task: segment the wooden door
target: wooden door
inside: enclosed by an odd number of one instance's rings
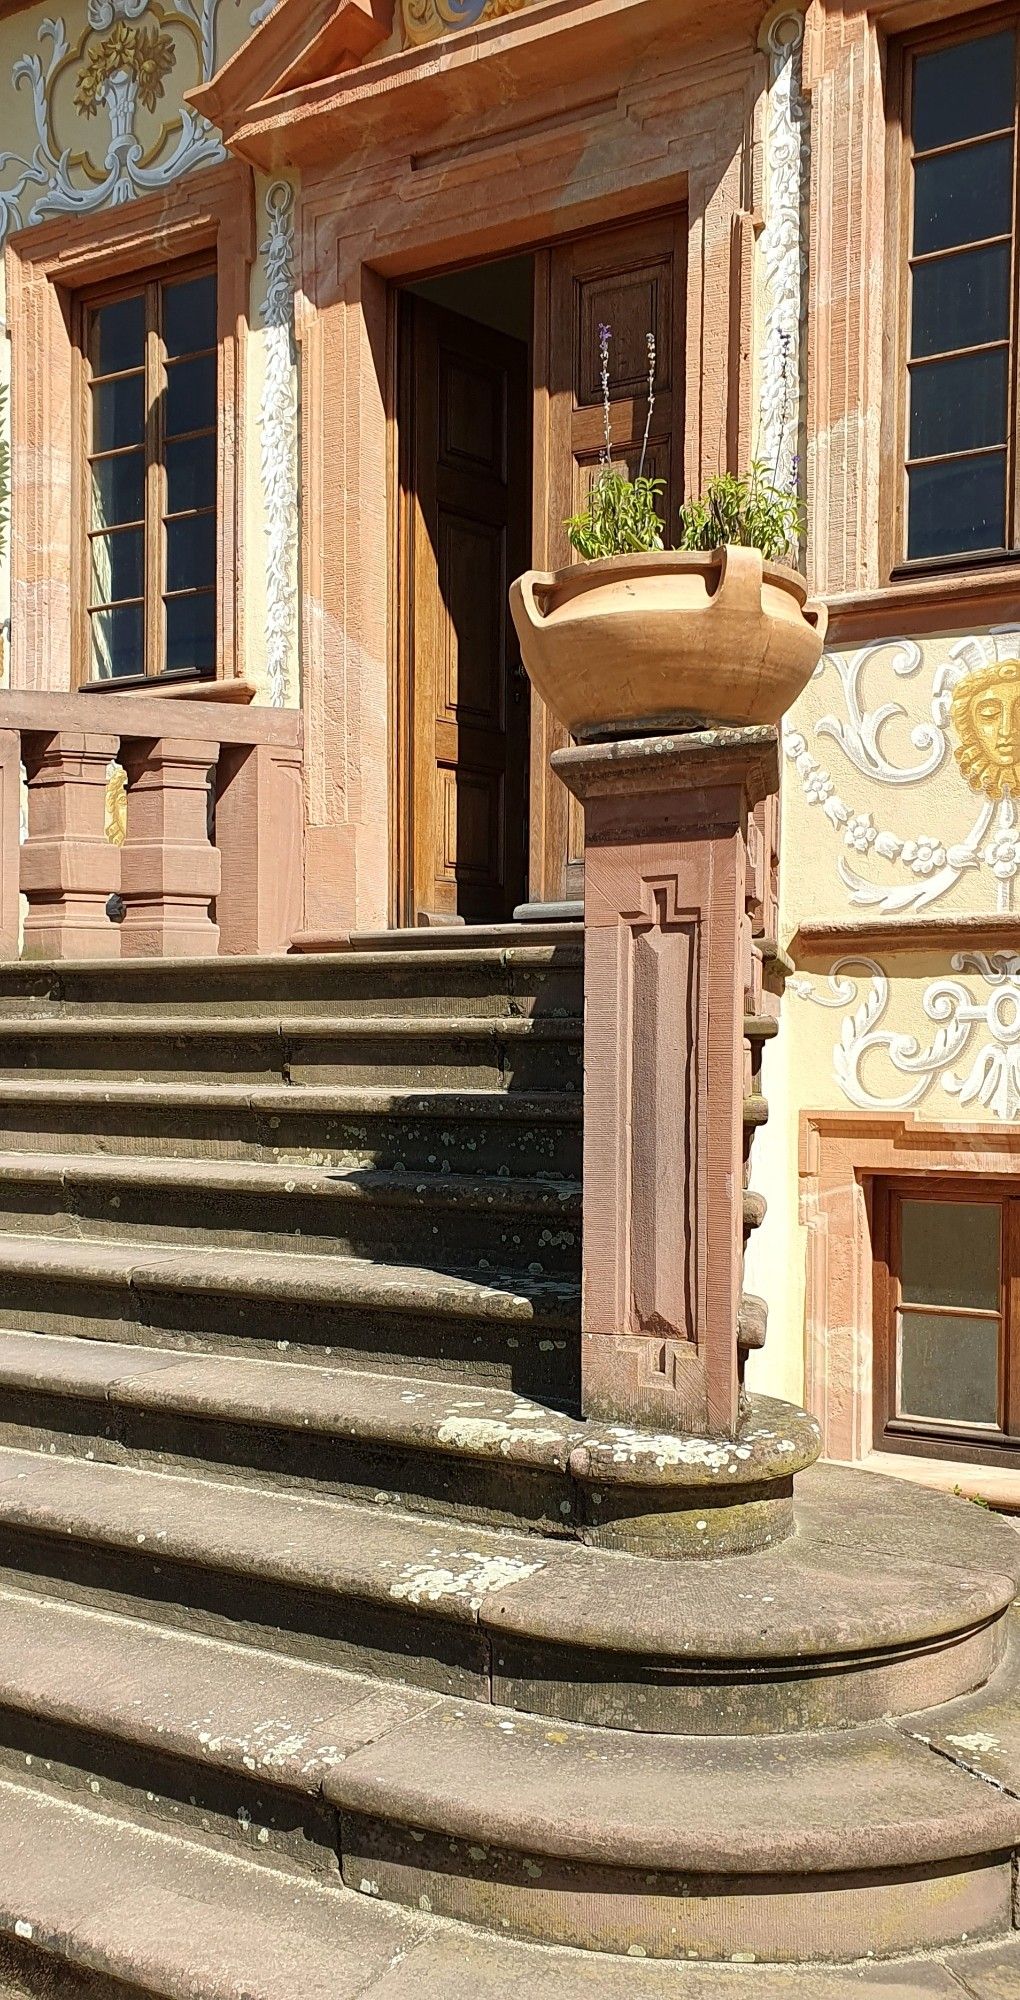
[[[508,609],[508,583],[528,564],[530,531],[528,354],[525,344],[410,295],[404,301],[404,414],[409,446],[403,652],[411,722],[409,900],[411,921],[504,920],[525,896],[527,879],[529,694]]]
[[[686,251],[686,212],[676,211],[616,229],[596,232],[544,251],[536,261],[534,511],[536,565],[555,569],[573,559],[563,522],[583,506],[604,443],[598,327],[610,326],[610,415],[613,459],[633,474],[637,471],[647,410],[647,334],[654,333],[656,345],[655,402],[644,470],[666,482],[662,508],[668,547],[678,538],[678,511],[683,498],[684,350]],[[568,739],[535,697],[532,722],[531,896],[549,901],[581,895],[583,839],[580,808],[549,770],[549,755]]]

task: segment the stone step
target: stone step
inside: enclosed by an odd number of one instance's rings
[[[0,1450],[0,1585],[210,1635],[523,1713],[643,1733],[741,1736],[862,1723],[915,1708],[920,1688],[927,1703],[951,1699],[984,1682],[1003,1656],[1006,1610],[1017,1588],[1020,1542],[1008,1525],[975,1520],[976,1510],[916,1491],[887,1519],[888,1498],[875,1477],[826,1466],[802,1475],[797,1534],[771,1551],[709,1564],[633,1556],[562,1541],[342,1502],[5,1447]]]
[[[255,1255],[299,1250],[303,1255],[431,1262],[468,1271],[523,1269],[531,1278],[577,1274],[580,1263],[580,1188],[578,1183],[518,1178],[461,1176],[209,1159],[178,1159],[10,1152],[0,1154],[0,1234],[37,1234],[51,1239],[132,1240],[141,1245],[182,1245],[193,1251],[243,1249]]]
[[[533,1091],[581,1089],[581,1024],[580,1015],[427,1015],[417,1012],[342,1017],[334,1012],[224,1017],[222,1010],[205,1019],[196,1013],[171,1014],[155,1005],[147,1011],[119,1013],[90,1008],[80,1014],[59,1016],[45,1009],[36,1017],[23,1013],[0,1014],[0,1076],[40,1071],[51,1077],[115,1077],[158,1080],[201,1077],[208,1081],[301,1083]]]
[[[306,1085],[260,1085],[184,1080],[149,1082],[103,1078],[62,1078],[36,1074],[0,1078],[0,1142],[5,1150],[34,1151],[99,1152],[166,1159],[193,1157],[278,1160],[311,1158],[316,1165],[404,1166],[413,1171],[531,1175],[544,1179],[580,1179],[582,1100],[580,1091],[436,1090],[378,1086],[316,1088]]]
[[[1013,1851],[1020,1843],[1020,1806],[885,1723],[851,1729],[752,1739],[628,1738],[615,1731],[547,1722],[448,1699],[329,1770],[324,1792],[339,1808],[343,1878],[352,1887],[368,1879],[383,1899],[506,1933],[581,1949],[627,1953],[636,1943],[646,1956],[730,1959],[752,1944],[757,1961],[847,1960],[934,1948],[1005,1931],[1011,1923]]]
[[[256,1359],[279,1352],[295,1362],[337,1361],[384,1375],[406,1371],[467,1386],[476,1383],[505,1387],[567,1407],[576,1406],[579,1389],[579,1284],[571,1278],[534,1278],[497,1271],[469,1273],[319,1254],[162,1246],[110,1238],[98,1243],[0,1232],[0,1325],[12,1329],[142,1343],[177,1350],[246,1354]]]
[[[583,941],[579,935],[564,941],[534,945],[501,944],[449,949],[363,950],[341,954],[193,959],[95,961],[90,963],[10,961],[0,964],[0,1018],[36,1013],[71,1020],[102,1014],[137,1013],[151,1008],[166,1018],[204,1018],[214,1023],[249,1017],[310,1014],[469,1015],[493,1017],[581,1013]]]
[[[593,1525],[591,1486],[607,1483],[587,1425],[509,1392],[274,1360],[184,1355],[129,1344],[0,1331],[0,1443],[95,1460],[175,1471],[200,1468],[204,1476],[257,1476],[260,1485],[459,1519],[577,1538]]]
[[[534,1946],[445,1923],[420,1910],[412,1915],[372,1895],[370,1878],[356,1891],[270,1869],[163,1831],[145,1830],[74,1801],[43,1795],[22,1784],[0,1785],[0,1981],[9,2000],[124,2000],[127,1993],[165,2000],[367,2000],[471,2000],[514,1993],[526,2000],[964,2000],[1003,2000],[1020,1989],[1020,1936],[877,1965],[776,1969],[752,1963],[747,1941],[736,1964],[650,1962],[637,1944],[627,1957]]]
[[[337,1867],[337,1813],[322,1796],[325,1772],[388,1728],[398,1728],[442,1697],[151,1624],[15,1592],[0,1592],[4,1644],[0,1661],[0,1781],[26,1780],[54,1795],[70,1793],[87,1805],[246,1852],[255,1859],[335,1878]]]
[[[45,1797],[76,1796],[80,1804],[297,1871],[331,1875],[338,1851],[343,1882],[359,1892],[556,1945],[645,1956],[730,1958],[753,1933],[759,1958],[844,1957],[855,1934],[861,1956],[937,1946],[1006,1927],[1011,1898],[1011,1849],[1020,1839],[1020,1807],[888,1723],[737,1743],[732,1739],[646,1738],[539,1719],[371,1681],[136,1621],[0,1591],[5,1644],[0,1665],[0,1786],[26,1780]]]

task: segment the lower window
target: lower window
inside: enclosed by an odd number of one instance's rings
[[[875,1340],[875,1443],[882,1448],[1020,1464],[1020,1182],[963,1184],[877,1181],[873,1189]]]

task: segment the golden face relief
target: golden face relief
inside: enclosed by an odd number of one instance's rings
[[[1020,660],[1000,661],[960,682],[952,697],[952,720],[960,741],[954,753],[964,776],[973,789],[982,791],[991,799],[1010,794],[1020,797]]]

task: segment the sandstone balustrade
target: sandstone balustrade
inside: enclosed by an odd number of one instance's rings
[[[0,956],[54,959],[174,957],[285,951],[302,918],[302,724],[299,712],[189,699],[110,693],[78,695],[7,691],[0,693]],[[110,762],[118,762],[127,774],[128,810],[124,844],[112,843],[107,834],[107,787]],[[21,839],[21,771],[27,776],[28,834]],[[21,927],[20,896],[28,903]]]

